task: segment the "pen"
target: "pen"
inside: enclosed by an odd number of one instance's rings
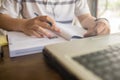
[[[49,21],[46,22],[51,26],[49,27],[52,27],[52,23]],[[36,13],[33,13],[37,16],[40,16]]]
[[[56,36],[47,37],[50,39],[54,39],[59,37]],[[51,23],[53,22],[48,21],[47,22],[50,26],[51,28],[53,24]],[[40,16],[36,13],[33,13],[37,16]]]

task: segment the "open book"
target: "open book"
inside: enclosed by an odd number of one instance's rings
[[[76,26],[73,26],[69,24],[58,24],[56,25],[60,28],[61,32],[59,33],[49,31],[53,36],[53,38],[49,38],[45,37],[43,38],[39,38],[28,36],[21,32],[17,32],[11,31],[13,32],[8,32],[8,36],[9,48],[10,57],[14,57],[19,56],[31,54],[35,53],[42,52],[42,51],[44,47],[45,46],[51,44],[53,44],[67,41],[80,38],[84,36],[83,35],[86,31],[80,27]]]
[[[62,37],[67,40],[79,39],[83,37],[83,34],[87,31],[85,30],[80,26],[74,26],[70,24],[63,24],[57,23],[57,27],[59,27],[61,31],[61,33],[55,33],[58,35]]]

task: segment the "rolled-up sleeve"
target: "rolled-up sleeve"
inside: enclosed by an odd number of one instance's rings
[[[15,0],[3,0],[1,4],[0,11],[0,13],[5,14],[7,14],[14,18],[17,18],[19,16],[21,7],[20,2],[21,1]]]
[[[77,16],[81,16],[79,15],[90,13],[89,6],[88,8],[87,0],[76,0],[75,9],[75,15]]]

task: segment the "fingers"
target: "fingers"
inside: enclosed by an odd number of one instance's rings
[[[45,36],[44,35],[36,32],[37,31],[32,30],[28,30],[25,32],[24,33],[30,36],[33,36],[41,38]]]
[[[60,32],[60,30],[57,26],[56,28],[56,24],[52,24],[52,26],[50,26],[50,24],[46,22],[40,22],[40,20],[37,24],[42,27],[53,31]]]
[[[47,16],[40,16],[38,17],[40,21],[48,22],[52,22],[50,23],[55,24],[55,22],[51,17]]]
[[[110,29],[108,28],[104,28],[96,34],[101,35],[109,34],[110,33]]]
[[[47,30],[38,25],[35,25],[33,30],[37,32],[39,34],[41,34],[45,36],[50,37],[52,36],[49,32],[45,31]]]
[[[55,25],[57,24],[53,24],[53,27],[52,25],[51,30],[58,32],[60,32],[60,29]]]
[[[110,33],[110,29],[109,26],[104,23],[100,22],[102,23],[98,23],[94,26],[96,27],[90,28],[88,29],[87,33],[84,34],[84,37],[88,37],[92,36],[101,35],[109,34]]]
[[[42,26],[37,25],[33,25],[35,26],[27,27],[24,29],[24,33],[30,36],[33,36],[41,38],[46,36],[47,37],[49,38],[52,37],[52,33],[51,35],[46,29],[41,27]]]
[[[101,22],[100,24],[99,22],[96,28],[97,35],[101,35],[108,34],[110,33],[110,29],[109,26],[104,23]]]
[[[96,32],[93,30],[88,30],[84,35],[84,37],[87,37],[96,36]]]
[[[38,16],[38,17],[31,19],[27,20],[25,24],[24,22],[22,29],[24,29],[22,31],[26,34],[31,36],[42,37],[46,36],[47,37],[52,37],[51,32],[50,34],[49,30],[60,32],[60,29],[56,27],[55,21],[51,18],[47,16]]]
[[[55,31],[60,32],[60,29],[57,27],[55,22],[51,17],[47,16],[40,16],[36,18],[39,20],[38,25],[44,28],[45,28]]]

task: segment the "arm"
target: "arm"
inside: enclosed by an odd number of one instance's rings
[[[55,31],[58,31],[59,33],[59,29],[56,27],[55,22],[53,19],[47,16],[39,16],[35,18],[31,19],[23,19],[13,18],[8,15],[4,14],[0,14],[0,28],[2,28],[6,30],[19,31],[24,32],[26,34],[31,36],[42,37],[47,36],[48,37],[52,36],[45,30],[48,29]],[[50,25],[47,23],[48,21],[52,22],[53,25],[52,26],[51,28]]]
[[[0,28],[4,28],[3,29],[11,31],[11,30],[14,31],[22,31],[22,27],[19,26],[21,26],[28,20],[22,19],[12,18],[8,15],[4,14],[0,14]]]
[[[88,31],[87,32],[84,36],[86,37],[98,35],[109,34],[110,32],[109,24],[108,21],[107,21],[104,19],[95,20],[97,19],[89,14],[83,14],[85,15],[78,16],[78,20],[82,23],[81,24],[83,27],[84,28]]]

